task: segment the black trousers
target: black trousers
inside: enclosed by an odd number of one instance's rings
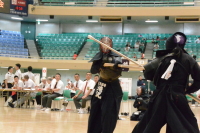
[[[111,94],[106,94],[101,98],[103,99],[96,98],[98,97],[93,96],[91,103],[91,107],[90,114],[89,118],[88,129],[87,133],[113,133],[117,123],[120,106],[121,101],[122,97],[121,96],[117,98],[114,97],[113,93],[109,93]],[[108,89],[110,88],[105,88]]]
[[[4,91],[3,94],[6,95],[8,94],[8,96],[11,96],[12,92],[10,91]],[[7,83],[8,88],[12,88],[13,86],[13,84],[11,83]],[[6,102],[8,97],[7,96],[3,96],[5,97],[5,102]]]
[[[51,106],[52,100],[53,100],[57,97],[61,96],[61,94],[57,93],[52,93],[54,94],[49,94],[44,96],[42,99],[42,105],[44,108],[48,107],[46,108],[51,108]]]
[[[71,93],[71,97],[72,99],[75,95],[75,93]]]
[[[12,102],[15,102],[17,99],[17,92],[16,94],[11,96],[13,100]]]
[[[36,98],[37,105],[41,105],[41,97],[42,95],[37,95]],[[43,96],[48,94],[49,93],[45,93],[41,92],[43,93]]]

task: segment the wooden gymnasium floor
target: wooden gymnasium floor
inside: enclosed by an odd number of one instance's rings
[[[0,106],[0,133],[86,133],[87,129],[88,114],[78,114],[72,111],[66,112],[45,112],[38,110],[34,107],[30,109],[22,108],[15,108],[13,109],[9,107],[3,107],[2,104]],[[130,121],[128,117],[122,116],[121,117],[126,119],[118,121],[116,128],[114,132],[115,133],[130,133],[137,122]],[[200,107],[192,107],[192,109],[198,120],[199,126],[200,128]],[[127,103],[123,103],[122,107],[124,111],[127,109]],[[130,109],[133,111],[132,105],[133,101],[132,100],[129,104]],[[165,126],[161,129],[161,133],[165,133]],[[2,103],[3,103],[2,98],[0,98],[0,103]]]

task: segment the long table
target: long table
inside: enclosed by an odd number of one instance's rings
[[[41,95],[41,104],[42,102],[43,92],[48,93],[52,93],[49,91],[40,90],[30,89],[24,89],[20,90],[7,88],[4,89],[0,89],[1,94],[2,92],[2,97],[4,96],[6,96],[8,100],[9,94],[8,92],[16,92],[17,94],[17,100],[18,102],[18,97],[20,97],[20,98],[25,96],[23,95],[22,97],[22,93],[29,93],[33,92],[37,93],[38,92],[42,92]],[[3,94],[3,92],[7,92],[6,95]],[[31,107],[30,104],[29,102],[29,107]],[[21,108],[21,103],[20,106]],[[26,106],[27,108],[27,103]]]

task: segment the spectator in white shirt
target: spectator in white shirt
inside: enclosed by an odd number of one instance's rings
[[[43,92],[48,90],[49,87],[50,89],[50,85],[52,78],[47,78],[49,79],[43,78],[41,78],[41,84],[40,82],[39,86],[36,86],[36,90],[39,91],[36,95],[36,101],[39,109],[40,107],[41,109],[41,100],[42,92],[44,96],[45,95],[48,93]]]
[[[24,83],[20,80],[18,76],[14,76],[14,85],[12,89],[21,90],[23,89],[24,85]],[[13,91],[12,94],[11,98],[12,96],[12,102],[11,103],[15,102],[17,99],[17,93]]]
[[[130,49],[130,46],[127,44],[125,48],[125,50],[127,53]]]
[[[94,90],[95,82],[91,79],[92,75],[89,71],[86,75],[86,81],[84,81],[82,87],[79,92],[78,94],[73,97],[76,108],[77,109],[78,109],[80,114],[83,114],[84,113],[84,109],[86,105],[86,101],[91,100],[92,96],[94,92]],[[79,103],[82,99],[82,105]],[[82,94],[84,95],[79,95]]]
[[[99,79],[99,75],[95,75],[94,77],[95,85],[97,83]]]
[[[77,72],[74,76],[75,81],[73,85],[74,87],[74,91],[71,91],[71,97],[74,97],[77,90],[80,90],[82,88],[83,82],[84,81],[80,80],[80,76]]]
[[[137,41],[134,46],[135,49],[139,49],[140,43]]]
[[[23,76],[28,75],[29,79],[33,80],[35,83],[35,77],[33,73],[32,72],[32,66],[29,66],[28,68],[28,72],[27,72],[22,75],[25,75]]]
[[[195,43],[200,43],[200,36],[196,39]]]
[[[26,101],[32,97],[35,97],[36,95],[36,93],[34,92],[29,92],[25,94],[24,97],[23,97],[19,99],[17,100],[19,101],[12,103],[14,104],[10,103],[9,102],[9,106],[13,108],[18,106],[22,104]],[[24,89],[30,89],[30,90],[35,88],[35,84],[31,79],[30,80],[28,75],[27,75],[25,75],[24,78],[25,82],[24,87]]]
[[[20,69],[21,67],[21,65],[19,63],[15,65],[15,69],[16,69],[15,75],[19,77],[20,81],[22,78],[22,74]]]
[[[155,43],[154,48],[155,49],[159,49],[159,47],[158,43]]]
[[[43,108],[42,111],[50,111],[52,100],[53,100],[57,97],[61,96],[63,93],[64,88],[65,88],[64,84],[61,80],[61,76],[58,72],[55,76],[56,82],[54,86],[51,84],[51,88],[52,94],[45,95],[42,99],[42,104]]]

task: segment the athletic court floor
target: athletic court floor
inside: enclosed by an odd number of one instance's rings
[[[0,105],[0,133],[87,133],[88,114],[78,114],[73,111],[63,112],[58,112],[60,111],[54,112],[55,111],[46,112],[36,109],[36,107],[32,107],[31,109],[23,108],[17,108],[3,107],[3,102],[1,97],[0,99],[0,103],[2,103],[2,105]],[[126,119],[124,120],[119,120],[115,129],[114,133],[130,133],[137,122],[131,121],[129,120],[129,116],[122,116],[120,117]],[[199,128],[200,126],[200,107],[192,107],[192,109],[198,120]],[[132,107],[134,101],[130,101],[129,104],[129,109],[132,110],[131,113],[136,110]],[[122,110],[126,110],[127,104],[127,102],[122,104]],[[165,129],[166,127],[164,126],[161,131],[161,133],[165,133]]]

